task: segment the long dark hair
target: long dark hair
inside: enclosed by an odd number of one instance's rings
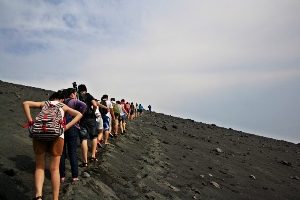
[[[53,93],[49,98],[50,101],[56,100],[65,99],[65,94],[63,90],[58,90],[58,91]]]
[[[69,98],[71,94],[76,92],[76,89],[74,88],[68,88],[64,90],[65,94],[65,97],[68,98]]]

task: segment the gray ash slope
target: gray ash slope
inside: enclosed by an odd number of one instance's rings
[[[254,135],[233,130],[158,113],[151,114],[147,112],[142,116],[129,122],[127,133],[118,138],[112,139],[112,144],[99,151],[99,162],[91,163],[87,169],[80,169],[81,175],[85,171],[89,173],[89,178],[80,177],[79,184],[73,185],[68,181],[61,185],[61,199],[215,199],[299,199],[300,193],[300,146],[295,144]],[[0,137],[2,138],[0,148],[0,199],[31,199],[33,192],[33,184],[34,158],[30,141],[25,130],[21,126],[25,120],[21,106],[21,102],[28,99],[45,100],[52,91],[37,88],[13,84],[0,81],[1,122]],[[44,191],[46,199],[51,199],[50,174],[47,170]],[[78,148],[79,159],[81,152]]]

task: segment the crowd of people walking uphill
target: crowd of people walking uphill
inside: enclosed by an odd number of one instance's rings
[[[105,94],[99,100],[89,93],[86,86],[82,84],[77,87],[75,81],[72,88],[64,89],[53,93],[48,100],[40,102],[32,101],[24,101],[23,106],[24,112],[28,122],[24,126],[28,129],[33,142],[33,148],[35,156],[36,166],[34,177],[35,195],[34,200],[43,200],[43,186],[45,175],[45,158],[46,154],[50,154],[51,158],[50,163],[51,180],[53,200],[57,200],[59,196],[60,183],[66,182],[66,157],[68,157],[71,168],[72,182],[79,182],[79,167],[86,168],[90,163],[98,161],[96,154],[103,147],[110,144],[109,137],[117,137],[121,134],[126,133],[126,121],[131,120],[143,113],[143,105],[131,102],[126,102],[125,99],[117,100]],[[34,119],[31,114],[31,108],[38,108],[42,110]],[[78,141],[80,142],[81,152],[81,163],[78,162],[77,149]],[[90,149],[91,155],[89,156],[89,149],[88,140],[90,140],[91,145]]]

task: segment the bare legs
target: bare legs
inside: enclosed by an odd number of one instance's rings
[[[39,155],[35,155],[36,162],[36,166],[34,178],[35,182],[35,189],[36,193],[35,196],[42,196],[43,185],[44,181],[45,160],[45,154],[41,154]]]
[[[104,132],[105,136],[105,140],[104,144],[109,144],[108,140],[109,138],[109,130],[105,130]]]
[[[87,163],[88,152],[88,148],[87,139],[83,139],[85,140],[82,140],[81,144],[82,152],[83,162],[86,163]]]
[[[83,164],[86,165],[87,165],[88,161],[88,144],[87,139],[83,139],[85,140],[82,140],[81,146],[82,150]],[[98,138],[97,137],[92,140],[91,152],[91,156],[92,158],[96,158],[96,152],[98,140]]]
[[[112,124],[113,128],[113,135],[114,133],[117,137],[118,133],[118,121],[119,120],[115,119]]]
[[[91,157],[94,158],[96,158],[96,152],[98,139],[96,138],[95,137],[92,141],[92,153]]]
[[[42,196],[43,185],[44,181],[45,173],[45,153],[38,155],[35,156],[36,160],[36,167],[34,181],[35,179],[35,188],[36,192],[35,196]],[[52,186],[53,200],[58,200],[59,195],[60,181],[59,166],[60,160],[60,156],[51,156],[50,166],[51,180]]]
[[[124,132],[124,123],[126,123],[121,120],[119,124],[120,130],[123,135]]]
[[[98,143],[100,143],[102,141],[103,137],[103,129],[99,129],[98,132],[99,130],[98,135]]]
[[[125,133],[126,131],[126,124],[125,120],[121,122],[121,129],[122,133]]]
[[[59,169],[60,157],[62,156],[53,156],[52,155],[50,164],[51,180],[52,186],[53,200],[58,200],[59,195],[60,183],[60,178]]]

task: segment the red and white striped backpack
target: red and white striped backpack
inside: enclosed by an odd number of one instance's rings
[[[30,136],[31,138],[43,141],[50,141],[54,140],[63,134],[65,126],[65,119],[62,113],[61,112],[61,108],[65,105],[61,103],[54,104],[49,101],[46,101],[45,104],[42,109],[36,117],[34,123],[33,121],[33,125],[29,126],[29,130]]]

